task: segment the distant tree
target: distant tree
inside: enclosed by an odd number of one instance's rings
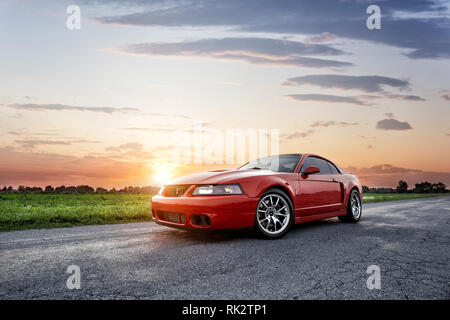
[[[117,192],[118,191],[114,188],[113,187],[110,191],[109,189],[109,193],[112,194],[116,194]]]
[[[127,193],[133,193],[134,189],[134,187],[132,186],[127,186],[129,187],[125,187],[124,192]]]
[[[149,186],[145,186],[141,188],[141,192],[147,194],[157,194],[159,190],[159,187]],[[366,186],[363,186],[363,192],[365,192],[367,191],[364,191],[364,187]],[[366,188],[368,189],[367,186]]]
[[[104,194],[108,193],[108,190],[104,188],[100,187],[97,187],[95,193],[100,194]]]
[[[380,188],[369,188],[369,192],[367,193],[395,193],[396,191],[396,190],[392,188],[382,187]]]
[[[81,194],[89,193],[93,193],[95,192],[94,188],[91,187],[87,185],[79,185],[81,186],[77,186],[77,188],[76,188],[78,193],[83,193]]]
[[[55,191],[53,187],[49,185],[50,186],[46,186],[44,190],[44,193],[54,193],[54,191]]]
[[[54,191],[56,193],[64,193],[66,188],[65,186],[59,186],[61,187],[56,187]]]
[[[432,190],[432,186],[433,186],[430,182],[424,181],[426,182],[416,183],[415,185],[414,192],[417,193],[430,193]]]
[[[42,188],[40,187],[27,187],[29,186],[25,187],[25,192],[30,193],[42,193]]]
[[[19,185],[17,190],[19,190],[17,191],[21,193],[25,192],[25,186],[21,185]]]
[[[142,193],[141,192],[141,188],[139,187],[134,187],[133,189],[133,193],[136,194]]]
[[[363,193],[369,193],[369,187],[364,185],[362,187]]]
[[[64,193],[78,193],[78,191],[77,187],[73,186],[68,186],[70,187],[66,187],[64,191]]]
[[[6,186],[4,186],[1,191],[5,193],[9,190],[8,189]]]
[[[438,183],[432,185],[432,188],[433,192],[439,193],[443,193],[446,192],[446,185],[443,183],[442,182],[438,182]]]
[[[397,189],[396,189],[398,193],[406,193],[408,190],[408,185],[405,181],[401,180],[398,183]]]

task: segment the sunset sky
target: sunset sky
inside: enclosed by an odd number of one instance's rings
[[[280,153],[318,153],[359,176],[362,183],[369,186],[395,186],[400,178],[410,185],[425,180],[450,184],[450,1],[253,1],[220,0],[90,1],[6,1],[0,2],[0,185],[88,185],[110,187],[156,185],[171,177],[192,172],[240,165],[172,164],[173,131],[182,129],[189,133],[195,123],[202,123],[206,130],[247,129],[280,129]],[[378,4],[382,13],[380,30],[368,30],[366,8],[371,4]],[[68,5],[78,5],[81,10],[81,29],[69,30],[66,25]]]

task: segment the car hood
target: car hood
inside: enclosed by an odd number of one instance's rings
[[[180,177],[172,180],[165,185],[198,184],[217,184],[227,182],[235,182],[237,180],[254,176],[269,175],[277,174],[275,172],[268,170],[249,169],[247,170],[223,170],[211,171],[196,173]]]

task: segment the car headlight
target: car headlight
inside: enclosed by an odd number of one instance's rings
[[[211,185],[199,186],[194,190],[192,194],[195,196],[200,195],[234,195],[243,194],[241,187],[237,184],[232,184],[224,185],[226,184],[222,185]]]

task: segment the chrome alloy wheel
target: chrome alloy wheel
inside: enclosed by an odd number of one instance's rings
[[[274,193],[272,193],[263,197],[260,201],[258,205],[257,212],[257,221],[260,227],[267,233],[272,235],[276,235],[284,231],[289,225],[291,217],[289,204],[287,202],[282,196]]]
[[[354,192],[353,191],[351,198],[351,209],[353,217],[356,220],[358,220],[360,216],[361,212],[361,201],[359,196],[358,193]]]

